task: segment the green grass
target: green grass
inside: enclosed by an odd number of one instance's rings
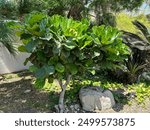
[[[128,31],[134,33],[138,34],[136,33],[139,32],[136,28],[132,23],[132,21],[137,20],[139,21],[148,27],[150,27],[150,20],[149,22],[147,18],[145,17],[147,16],[142,15],[142,14],[138,16],[131,16],[128,14],[122,13],[120,13],[116,15],[117,27],[118,29]]]

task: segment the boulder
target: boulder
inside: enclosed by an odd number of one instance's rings
[[[87,111],[103,110],[109,109],[113,107],[115,105],[115,101],[113,95],[111,91],[107,89],[105,91],[103,88],[99,87],[91,87],[87,86],[89,87],[84,87],[80,89],[79,96],[80,101],[83,109]]]

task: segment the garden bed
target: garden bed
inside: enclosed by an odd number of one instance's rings
[[[34,77],[29,73],[25,71],[26,72],[22,72],[14,74],[9,74],[1,76],[0,77],[0,112],[4,112],[9,113],[9,112],[16,113],[35,113],[44,112],[49,113],[56,112],[54,107],[58,102],[58,96],[59,98],[58,92],[60,91],[59,88],[55,89],[51,89],[48,91],[49,90],[45,88],[41,90],[39,90],[35,89],[33,85]],[[146,112],[150,112],[150,103],[149,99],[144,99],[146,100],[142,102],[144,103],[139,104],[136,100],[132,99],[129,104],[124,102],[125,103],[118,102],[114,108],[104,111],[97,111],[100,112],[109,112],[113,113],[118,112],[124,112],[133,113],[133,112],[137,113]],[[73,95],[71,90],[73,88],[69,87],[67,91],[66,96],[66,108],[65,112],[79,112],[77,113],[86,112],[81,109],[81,108],[78,100],[75,100],[71,102],[67,101],[72,99],[70,98],[72,97],[68,97],[68,95]],[[76,91],[75,94],[77,94]]]

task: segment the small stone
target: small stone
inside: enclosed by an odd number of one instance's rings
[[[76,110],[79,110],[80,107],[79,104],[75,104],[74,107]]]
[[[27,90],[25,90],[24,93],[27,94],[25,93],[30,93],[32,91],[29,89]]]
[[[13,101],[17,103],[21,101],[18,99]]]
[[[64,111],[64,113],[68,113],[69,111],[70,110],[66,107]]]
[[[45,107],[48,108],[49,106],[49,104],[46,104]]]
[[[7,88],[0,88],[1,93],[2,92],[7,91]]]
[[[27,100],[23,100],[20,102],[25,103],[26,103]]]
[[[2,78],[4,77],[0,76],[0,80],[4,79]]]
[[[73,109],[74,107],[74,105],[71,105],[70,108]]]
[[[9,93],[5,96],[9,98],[10,96],[11,98],[11,94]]]

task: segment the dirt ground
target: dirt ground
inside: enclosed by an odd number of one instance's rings
[[[33,87],[33,83],[31,74],[25,74],[16,77],[14,76],[15,74],[11,75],[13,76],[9,75],[7,78],[1,77],[0,82],[0,112],[4,112],[21,113],[26,113],[45,112],[52,112],[54,111],[49,108],[53,107],[49,104],[53,105],[54,100],[50,100],[50,94],[47,92],[39,90],[37,90]]]
[[[31,74],[29,73],[19,73],[19,76],[15,74],[4,76],[0,76],[0,112],[9,113],[39,113],[43,112],[46,113],[50,113],[55,112],[54,105],[57,104],[58,100],[58,94],[54,93],[50,93],[45,91],[35,89],[33,86],[33,78]],[[112,109],[107,110],[103,111],[99,111],[100,113],[103,112],[109,112],[113,113],[118,112],[123,113],[127,112],[128,113],[135,113],[150,112],[150,102],[149,100],[145,100],[145,105],[139,105],[133,101],[131,105],[125,104],[116,104],[116,106]],[[79,112],[86,112],[81,110],[80,110]],[[70,112],[74,112],[72,111],[67,111]]]

